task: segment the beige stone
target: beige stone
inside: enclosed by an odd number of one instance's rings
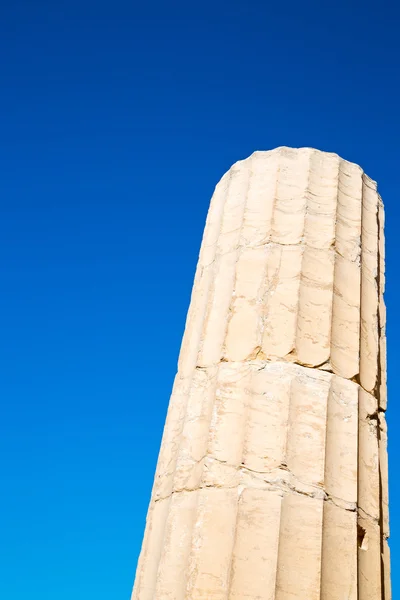
[[[132,598],[136,600],[391,600],[390,574],[387,475],[386,378],[383,207],[374,182],[357,166],[331,154],[309,149],[282,148],[257,153],[233,166],[217,185],[207,218],[175,381],[162,442]]]

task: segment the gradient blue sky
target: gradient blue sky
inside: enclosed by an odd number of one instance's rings
[[[370,176],[378,180],[387,211],[387,289],[389,353],[391,512],[394,598],[400,590],[400,484],[395,474],[400,448],[395,422],[400,416],[397,400],[396,361],[400,328],[397,316],[400,285],[396,270],[399,210],[399,5],[364,1],[296,2],[239,1],[165,2],[2,0],[0,7],[0,125],[1,199],[0,390],[1,395],[0,448],[3,463],[0,496],[0,597],[9,600],[104,600],[129,598],[165,415],[174,374],[205,217],[214,185],[233,162],[259,150],[281,145],[311,146],[337,153],[362,165]]]

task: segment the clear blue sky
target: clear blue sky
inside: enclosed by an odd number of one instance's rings
[[[159,444],[178,354],[206,212],[213,187],[230,165],[254,151],[282,145],[311,146],[337,153],[361,166],[379,182],[387,213],[387,289],[389,352],[391,511],[394,598],[400,589],[400,484],[395,472],[400,450],[397,368],[399,279],[396,272],[399,219],[399,115],[400,9],[395,3],[363,1],[309,2],[224,1],[176,2],[2,0],[0,8],[0,125],[1,198],[0,391],[1,395],[0,450],[3,463],[0,488],[0,597],[9,600],[127,600],[131,590]]]

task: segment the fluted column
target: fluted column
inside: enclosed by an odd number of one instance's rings
[[[232,166],[216,187],[209,209],[176,377],[162,443],[132,599],[136,600],[390,600],[386,434],[386,396],[383,207],[374,182],[357,166],[334,155],[310,149],[280,149],[256,153]]]

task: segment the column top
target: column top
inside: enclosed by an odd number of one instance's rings
[[[244,168],[250,162],[254,160],[265,160],[272,159],[277,156],[287,157],[288,159],[306,155],[319,155],[326,159],[330,159],[335,162],[345,163],[351,170],[359,172],[364,178],[365,182],[371,186],[375,191],[377,188],[377,182],[366,174],[362,167],[356,163],[344,159],[336,153],[325,151],[310,147],[302,147],[296,148],[285,146],[281,146],[268,150],[256,150],[249,156],[234,163],[221,179],[220,182],[233,170],[239,169],[243,166]]]

